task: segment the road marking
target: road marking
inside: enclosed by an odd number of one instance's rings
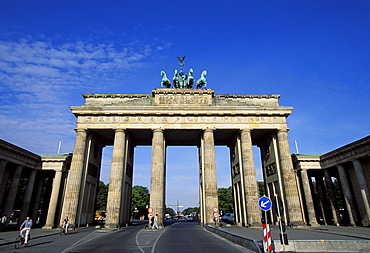
[[[144,231],[142,229],[137,233],[136,238],[136,243],[139,249],[142,253],[146,253],[145,252],[139,244],[138,237],[141,232],[142,231]]]
[[[151,253],[154,253],[156,245],[158,240],[164,232],[166,230],[163,228],[160,234],[155,241],[153,246],[152,249]]]
[[[108,233],[116,232],[120,230],[104,233],[98,233],[98,230],[96,230],[81,239],[63,251],[62,252],[62,253],[66,253],[71,251],[72,249],[76,247],[84,244],[90,241],[107,234]]]
[[[62,253],[66,253],[68,252],[75,247],[76,247],[94,239],[95,238],[92,238],[88,240],[84,241],[86,239],[90,236],[96,233],[96,231],[95,231],[91,233],[81,239],[80,240],[73,244],[69,247],[63,251],[62,252]]]

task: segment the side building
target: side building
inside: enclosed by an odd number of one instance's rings
[[[292,156],[294,168],[296,172],[303,212],[305,216],[306,223],[313,226],[317,224],[330,225],[370,226],[370,209],[369,202],[370,196],[369,192],[370,186],[370,136],[361,139],[322,155],[294,154]]]
[[[61,208],[64,192],[65,184],[70,166],[72,154],[56,154],[38,155],[0,139],[0,213],[2,217],[6,213],[9,222],[7,226],[18,226],[28,215],[32,218],[36,226],[48,228],[51,228],[59,224]]]

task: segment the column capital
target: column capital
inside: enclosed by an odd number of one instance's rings
[[[352,163],[357,163],[361,164],[359,160],[360,159],[354,158],[350,160]]]
[[[240,129],[240,132],[249,132],[249,133],[253,130],[249,128],[244,128],[246,129]]]
[[[125,132],[126,129],[120,128],[116,128],[118,129],[114,129],[116,133],[117,132]]]
[[[77,132],[85,132],[88,130],[84,128],[75,128],[74,130]]]
[[[279,133],[280,132],[287,132],[291,129],[289,128],[280,128],[282,129],[277,129]]]
[[[202,130],[205,132],[212,132],[215,130],[211,128],[207,128]]]
[[[165,130],[161,128],[156,128],[151,130],[154,132],[162,132]]]
[[[336,164],[335,166],[338,168],[344,168],[343,164]]]

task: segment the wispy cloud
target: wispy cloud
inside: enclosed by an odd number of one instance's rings
[[[117,49],[111,44],[96,44],[79,41],[56,44],[46,41],[37,41],[31,38],[14,41],[0,41],[0,130],[2,138],[37,153],[47,153],[54,152],[53,145],[61,139],[67,138],[62,147],[63,152],[71,152],[75,136],[73,131],[75,120],[68,107],[75,104],[76,98],[81,98],[81,94],[88,91],[99,92],[103,91],[106,83],[117,83],[128,70],[142,66],[145,58],[149,56],[152,51],[148,45],[144,45],[140,48],[124,47]]]

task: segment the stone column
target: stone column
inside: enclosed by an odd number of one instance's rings
[[[164,134],[162,129],[156,129],[153,131],[152,148],[152,165],[151,174],[150,197],[150,207],[153,208],[153,216],[158,215],[158,225],[163,224],[165,211],[165,155]]]
[[[355,226],[356,226],[357,216],[354,203],[353,202],[353,198],[350,190],[349,185],[345,171],[343,165],[339,164],[337,167],[341,184],[341,186],[344,197],[345,202],[349,217],[350,221],[350,225]]]
[[[318,226],[317,219],[315,214],[315,210],[314,205],[312,198],[312,193],[311,191],[309,179],[307,174],[307,170],[301,170],[301,174],[303,189],[306,203],[307,211],[308,215],[309,225],[314,226]]]
[[[340,218],[340,216],[338,208],[336,201],[333,184],[331,177],[328,170],[326,169],[324,169],[325,180],[326,184],[326,188],[328,195],[334,221],[335,226],[339,226]]]
[[[369,191],[366,180],[366,178],[363,171],[362,166],[359,160],[356,159],[352,161],[353,163],[356,176],[358,182],[361,195],[365,210],[366,214],[367,215],[362,218],[362,222],[364,226],[369,226],[370,224],[370,211],[369,200],[370,196]]]
[[[29,177],[26,189],[25,196],[24,194],[22,209],[19,218],[20,221],[23,221],[27,216],[31,216],[30,212],[29,214],[29,209],[32,195],[34,187],[36,175],[37,170],[32,170]]]
[[[326,218],[329,218],[330,221],[332,217],[327,217],[327,211],[324,205],[326,205],[327,201],[325,194],[324,188],[324,184],[323,181],[322,176],[316,176],[315,178],[320,202],[320,206],[323,217],[322,216],[325,225],[329,224],[328,223],[327,221],[328,219]]]
[[[53,180],[53,182],[51,196],[47,214],[46,223],[43,229],[51,229],[53,228],[55,224],[54,225],[56,211],[60,189],[62,178],[62,171],[63,170],[59,169],[55,171],[55,176]],[[64,219],[64,216],[60,218]]]
[[[44,185],[44,179],[42,176],[36,181],[37,189],[35,195],[33,206],[32,216],[31,214],[31,216],[34,222],[35,222],[38,220],[39,216],[40,201],[41,201],[43,187]]]
[[[9,189],[4,208],[4,213],[7,214],[8,217],[10,217],[11,212],[13,209],[13,207],[19,184],[23,166],[18,165],[14,173],[13,177],[11,181],[10,189]]]
[[[67,182],[64,200],[63,207],[62,217],[69,216],[69,224],[73,224],[80,223],[76,220],[77,214],[80,195],[80,191],[82,182],[83,170],[85,162],[85,153],[86,149],[87,133],[85,129],[77,129],[76,140],[74,148],[73,155]]]
[[[234,208],[235,218],[235,222],[237,226],[242,226],[241,218],[241,214],[240,209],[241,211],[241,206],[239,194],[238,183],[235,183],[232,185],[233,189],[233,197],[235,205]]]
[[[293,225],[299,225],[303,224],[302,209],[301,211],[299,196],[297,186],[295,179],[294,172],[290,150],[289,146],[287,133],[287,129],[280,129],[277,134],[277,139],[279,155],[281,167],[281,171],[283,182],[285,196],[286,202],[286,213],[288,211],[289,223]]]
[[[256,226],[260,226],[261,217],[261,213],[259,208],[257,204],[259,197],[254,160],[252,145],[251,133],[250,129],[245,129],[241,131],[241,138],[242,160],[242,165],[244,181],[245,196],[247,212],[248,225]]]
[[[114,146],[112,157],[110,176],[109,187],[107,202],[107,207],[106,228],[115,228],[121,225],[123,225],[119,223],[121,222],[119,218],[122,210],[121,204],[122,192],[124,181],[124,171],[125,151],[125,147],[126,135],[124,129],[117,129],[115,133]]]
[[[0,203],[1,205],[3,194],[4,190],[5,191],[6,186],[5,179],[3,183],[3,181],[6,167],[7,163],[7,161],[3,160],[1,160],[0,163]]]
[[[205,193],[205,210],[206,224],[210,224],[214,222],[213,219],[213,212],[214,208],[218,208],[218,201],[217,184],[216,165],[215,161],[214,140],[213,129],[206,129],[204,132],[204,175],[205,183],[204,181]]]

